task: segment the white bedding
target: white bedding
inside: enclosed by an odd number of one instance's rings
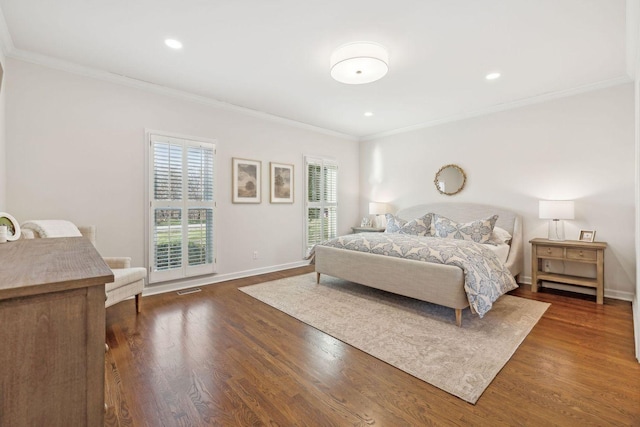
[[[510,246],[504,243],[495,246],[493,245],[488,245],[490,244],[484,245],[488,249],[489,249],[496,254],[498,258],[502,263],[506,263],[509,254]]]
[[[518,287],[509,270],[505,265],[491,249],[494,245],[477,243],[469,240],[396,233],[361,233],[336,237],[317,245],[352,251],[363,252],[378,255],[460,267],[464,274],[464,289],[467,295],[469,304],[477,314],[481,317],[491,309],[493,302],[503,294]]]

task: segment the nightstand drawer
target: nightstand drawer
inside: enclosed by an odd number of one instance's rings
[[[569,249],[569,247],[566,251],[566,256],[568,259],[583,260],[595,261],[597,258],[597,250],[587,249]]]
[[[564,248],[560,247],[542,246],[537,246],[536,254],[540,257],[550,257],[563,258],[564,256]]]
[[[368,227],[351,227],[354,234],[360,233],[371,232],[384,232],[386,228]]]

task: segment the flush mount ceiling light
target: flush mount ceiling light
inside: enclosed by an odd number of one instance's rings
[[[331,76],[339,82],[347,84],[363,84],[373,82],[380,79],[386,75],[388,71],[388,54],[385,48],[377,43],[369,42],[356,42],[345,44],[334,51],[331,57]]]
[[[369,117],[373,116],[373,112],[368,111],[364,113],[364,116]]]
[[[171,48],[176,49],[181,49],[183,46],[181,42],[177,40],[173,39],[166,39],[165,42],[166,45]]]
[[[498,79],[501,75],[501,73],[497,72],[493,72],[489,74],[487,74],[485,78],[488,80],[493,80]]]

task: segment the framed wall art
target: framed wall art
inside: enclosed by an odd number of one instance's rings
[[[294,165],[270,162],[270,203],[294,203]]]
[[[232,158],[232,169],[233,173],[232,180],[232,203],[261,203],[261,161],[236,158]]]
[[[579,241],[588,242],[594,242],[595,236],[595,230],[580,230],[579,237]]]

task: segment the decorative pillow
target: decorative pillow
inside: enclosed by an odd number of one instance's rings
[[[415,219],[407,223],[398,230],[399,234],[407,234],[421,236],[432,236],[432,221],[433,213],[428,213],[423,216]]]
[[[493,231],[493,235],[491,240],[498,244],[510,244],[510,242],[512,238],[512,236],[508,231],[504,229],[499,227],[495,227]]]
[[[445,217],[434,214],[434,223],[435,235],[439,237],[473,241],[479,243],[496,244],[492,242],[493,230],[499,215],[493,216],[485,219],[459,224]]]
[[[387,233],[397,233],[400,229],[402,227],[408,222],[391,214],[387,213],[385,216],[387,223],[385,231]]]

